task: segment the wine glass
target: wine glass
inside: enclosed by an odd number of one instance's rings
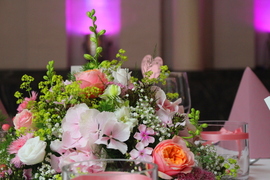
[[[178,93],[180,99],[181,97],[182,101],[179,105],[183,105],[185,113],[189,113],[190,112],[191,104],[190,90],[188,80],[187,72],[171,72],[167,79],[166,80],[166,84],[164,85],[159,84],[159,87],[161,87],[165,93]],[[176,100],[175,98],[173,101]]]
[[[72,163],[67,165],[62,168],[62,176],[63,180],[127,180],[125,179],[132,180],[158,180],[158,175],[157,170],[158,166],[154,163],[135,160],[125,159],[96,159],[92,160],[88,160],[79,162]]]

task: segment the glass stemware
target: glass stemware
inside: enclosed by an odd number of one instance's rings
[[[188,80],[187,72],[171,72],[169,76],[166,80],[166,84],[164,85],[159,84],[158,86],[162,88],[165,93],[178,93],[180,99],[181,97],[182,101],[180,105],[183,105],[185,112],[185,113],[189,113],[190,112],[191,104],[190,90]],[[175,98],[174,100],[176,100]]]

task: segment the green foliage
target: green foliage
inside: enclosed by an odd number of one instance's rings
[[[188,131],[190,135],[191,136],[185,137],[182,138],[187,139],[193,138],[200,135],[200,133],[204,130],[202,129],[207,127],[207,124],[203,123],[205,124],[200,124],[199,121],[200,116],[198,115],[200,115],[200,111],[198,110],[194,110],[196,109],[192,108],[190,113],[188,114],[190,122],[195,128],[197,130],[190,130]]]
[[[217,180],[219,180],[225,177],[229,177],[227,178],[230,179],[237,176],[237,172],[240,168],[238,164],[237,165],[237,160],[233,158],[225,158],[217,153],[215,147],[212,145],[207,145],[197,144],[199,145],[194,145],[190,147],[191,150],[194,154],[198,164],[198,166],[215,174]]]
[[[90,41],[94,43],[96,48],[95,55],[91,56],[93,55],[88,54],[84,54],[84,58],[89,61],[89,62],[84,65],[83,70],[86,70],[98,68],[99,65],[98,58],[101,57],[101,54],[103,50],[101,46],[99,44],[99,40],[100,36],[104,35],[106,32],[106,30],[102,30],[98,32],[97,30],[97,26],[96,24],[97,18],[95,15],[95,11],[94,9],[89,12],[87,12],[87,16],[92,20],[92,26],[89,27],[89,30],[94,34],[90,37]]]
[[[167,99],[171,100],[176,99],[180,96],[179,95],[178,93],[168,93],[166,94],[167,98]]]
[[[154,73],[151,71],[145,72],[145,76],[141,81],[146,84],[150,84],[151,85],[161,83],[164,85],[166,84],[166,80],[168,77],[170,73],[170,72],[167,65],[164,65],[160,67],[160,74],[158,78],[150,78],[150,76]]]

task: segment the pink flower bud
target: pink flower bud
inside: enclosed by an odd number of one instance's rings
[[[10,127],[10,125],[8,124],[4,124],[3,123],[2,128],[4,131],[8,131]]]

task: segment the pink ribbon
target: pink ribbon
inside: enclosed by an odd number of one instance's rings
[[[222,127],[220,131],[205,131],[201,132],[201,138],[206,141],[203,145],[211,144],[215,143],[219,141],[226,140],[235,140],[237,144],[239,156],[238,157],[240,158],[242,153],[241,142],[240,140],[248,139],[249,135],[248,133],[243,132],[241,128],[239,128],[232,132],[233,131],[229,131]]]
[[[103,172],[101,173],[94,173],[90,175],[84,175],[77,177],[76,177],[71,180],[151,180],[151,178],[144,175],[138,174],[129,173],[121,172]]]
[[[233,131],[229,131],[222,127],[220,131],[205,131],[201,132],[201,138],[204,140],[215,142],[225,140],[239,140],[248,139],[248,133],[243,132],[241,128],[239,128],[232,132]]]

